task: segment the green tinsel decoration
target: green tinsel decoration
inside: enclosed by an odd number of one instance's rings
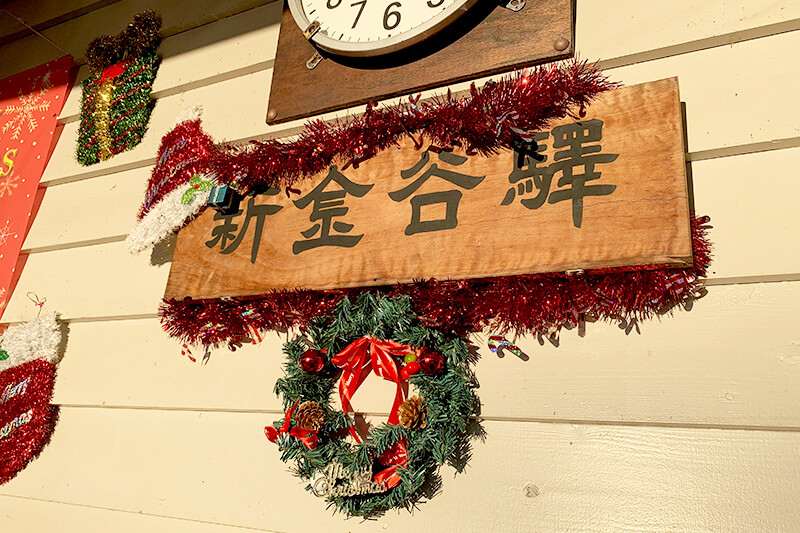
[[[407,439],[408,464],[398,470],[401,478],[400,484],[384,492],[364,495],[327,497],[327,501],[338,510],[350,516],[372,517],[392,508],[411,509],[420,499],[434,493],[440,482],[438,468],[446,462],[461,471],[469,458],[470,446],[471,418],[478,414],[479,401],[474,391],[477,383],[469,367],[469,348],[465,339],[426,327],[416,318],[410,297],[383,297],[364,292],[353,304],[347,297],[340,302],[332,315],[314,320],[302,336],[285,344],[285,376],[276,383],[275,389],[287,410],[296,400],[317,402],[325,411],[326,421],[320,430],[318,445],[309,451],[298,439],[283,434],[277,440],[283,461],[294,461],[294,474],[304,479],[312,479],[335,459],[345,467],[355,471],[363,467],[374,468],[374,460],[400,439]],[[338,436],[351,424],[349,416],[338,409],[339,400],[335,387],[341,372],[329,360],[352,342],[365,336],[394,341],[417,348],[432,348],[444,355],[446,368],[437,375],[415,374],[409,380],[423,399],[427,410],[426,427],[415,430],[385,423],[373,427],[366,442],[355,444],[348,443]],[[325,350],[326,365],[318,374],[308,374],[300,368],[299,360],[308,348]],[[280,420],[274,424],[278,429],[284,422]]]
[[[86,56],[92,75],[82,82],[81,121],[78,134],[77,159],[82,165],[91,165],[136,146],[145,134],[153,105],[150,95],[160,62],[157,50],[160,40],[158,33],[162,18],[156,13],[151,11],[139,14],[124,31],[115,36],[101,36],[90,43]],[[116,66],[121,70],[116,75],[103,77],[104,70]]]

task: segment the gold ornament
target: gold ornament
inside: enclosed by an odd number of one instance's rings
[[[318,403],[311,401],[306,401],[299,405],[295,414],[295,420],[297,427],[313,430],[318,430],[324,425],[326,418],[325,412]]]
[[[427,408],[422,397],[415,396],[407,399],[399,408],[398,411],[399,420],[402,426],[408,429],[424,429],[426,425],[425,417],[426,419]]]

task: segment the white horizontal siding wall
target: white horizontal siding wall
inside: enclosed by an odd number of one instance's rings
[[[443,468],[444,491],[413,514],[391,512],[377,521],[361,522],[334,516],[290,475],[261,429],[283,414],[271,388],[281,372],[283,335],[270,334],[261,345],[214,352],[207,366],[193,365],[160,329],[156,313],[170,267],[160,257],[129,257],[122,242],[139,206],[160,139],[185,107],[203,104],[205,129],[220,142],[282,137],[298,132],[302,122],[269,127],[264,122],[280,15],[280,4],[251,1],[195,3],[122,0],[96,3],[95,9],[42,31],[79,58],[91,37],[120,29],[134,13],[153,6],[163,11],[165,24],[164,59],[153,91],[157,101],[148,133],[139,147],[98,165],[82,167],[73,159],[80,92],[74,89],[60,118],[65,127],[43,179],[47,192],[24,247],[30,255],[4,321],[31,320],[37,311],[24,296],[30,290],[46,297],[70,324],[67,352],[61,365],[54,397],[63,412],[50,447],[16,479],[0,487],[0,521],[7,531],[154,531],[187,532],[282,531],[800,531],[800,441],[800,264],[796,169],[800,166],[800,118],[795,93],[800,81],[800,3],[794,1],[732,0],[642,2],[635,0],[578,0],[576,45],[581,58],[598,60],[612,78],[630,84],[678,75],[686,114],[697,213],[712,215],[715,250],[708,295],[687,312],[645,323],[628,333],[611,324],[588,324],[585,333],[563,331],[558,347],[531,337],[517,340],[530,360],[492,355],[476,335],[482,357],[477,367],[487,440],[475,442],[472,463],[461,476]],[[16,72],[60,55],[38,37],[25,37],[0,46],[0,76]],[[387,383],[367,381],[358,408],[378,417],[386,414]],[[48,4],[38,21],[51,20],[62,12]],[[74,10],[95,4],[74,0]]]

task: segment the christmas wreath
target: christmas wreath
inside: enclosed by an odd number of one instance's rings
[[[469,368],[469,348],[464,339],[426,326],[414,312],[410,297],[380,297],[364,292],[354,303],[345,297],[336,306],[332,314],[314,319],[299,337],[285,344],[285,377],[278,380],[275,389],[286,409],[285,417],[265,430],[267,437],[279,446],[282,461],[294,461],[296,475],[310,482],[306,489],[325,499],[339,511],[352,516],[372,516],[394,507],[410,508],[425,495],[425,487],[436,487],[438,468],[446,462],[461,469],[468,456],[470,418],[477,414],[479,402],[474,392],[476,384]],[[351,401],[358,388],[372,373],[397,385],[387,422],[372,427],[364,437],[354,428]],[[413,396],[408,396],[409,383],[415,391]],[[331,395],[338,380],[338,395]]]

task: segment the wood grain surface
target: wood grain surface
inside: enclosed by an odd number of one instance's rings
[[[495,0],[484,0],[437,38],[428,39],[414,48],[370,61],[358,60],[326,59],[311,71],[305,65],[316,49],[306,40],[287,7],[284,8],[268,109],[275,114],[275,119],[269,118],[268,123],[280,123],[354,105],[495,73],[569,57],[574,54],[574,0],[528,1],[522,12],[515,12],[498,6]],[[554,44],[560,37],[569,41],[566,49],[556,51]]]
[[[530,176],[510,184],[517,157],[511,150],[489,157],[416,150],[411,140],[382,152],[356,169],[331,168],[298,185],[301,192],[289,198],[282,194],[243,199],[239,215],[226,219],[210,209],[180,232],[166,292],[167,298],[208,298],[259,294],[274,289],[306,288],[319,289],[404,283],[426,278],[459,279],[646,264],[691,265],[688,207],[677,79],[672,78],[606,93],[589,109],[587,117],[576,124],[571,118],[554,124],[551,134],[539,143],[547,147],[542,167],[568,162],[567,170],[557,170],[550,176]],[[604,195],[582,197],[581,187],[561,180],[594,172],[600,174],[586,183],[586,193],[597,191]],[[278,212],[263,217],[263,234],[256,241],[256,206]],[[231,223],[230,237],[241,240],[237,248],[222,238],[223,224]],[[414,191],[398,195],[423,179],[427,168],[433,173]],[[573,159],[564,140],[578,138]],[[450,171],[466,177],[443,178],[439,171]],[[338,209],[337,217],[324,217],[328,209]],[[557,194],[572,197],[554,203]],[[348,231],[336,223],[352,225]]]

